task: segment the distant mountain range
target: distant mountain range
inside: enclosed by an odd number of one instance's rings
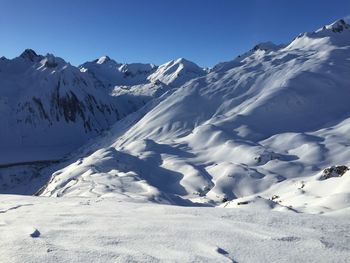
[[[91,62],[85,63],[77,68],[71,65],[62,59],[49,54],[45,56],[37,55],[35,51],[27,49],[18,57],[11,60],[2,57],[0,61],[0,119],[3,126],[0,132],[0,164],[44,160],[58,159],[108,128],[114,123],[144,105],[147,101],[169,89],[183,84],[190,79],[204,75],[205,71],[193,63],[183,59],[172,61],[158,67],[151,64],[119,64],[106,56]],[[137,89],[137,95],[133,90],[133,85],[148,85],[144,94]]]

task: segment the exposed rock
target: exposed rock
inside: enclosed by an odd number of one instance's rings
[[[40,235],[41,234],[39,230],[36,229],[29,235],[33,238],[38,238]]]
[[[333,166],[325,169],[322,174],[321,179],[328,179],[332,177],[340,177],[346,173],[349,169],[348,167],[344,165],[339,165],[341,166]]]
[[[240,201],[242,202],[238,202],[237,205],[244,205],[249,204],[249,201]]]
[[[273,152],[265,151],[264,152],[253,158],[259,164],[265,164],[270,161],[273,160],[277,159],[277,160],[281,159],[281,157],[280,155]]]
[[[277,195],[273,195],[271,198],[272,202],[273,201],[277,199],[281,197]]]
[[[20,56],[21,58],[26,59],[31,61],[35,61],[35,59],[40,57],[34,50],[30,49],[25,49],[25,50]]]

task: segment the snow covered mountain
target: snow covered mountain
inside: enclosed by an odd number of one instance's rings
[[[79,67],[82,72],[87,72],[94,77],[95,81],[106,88],[112,88],[115,86],[120,86],[125,85],[130,86],[132,85],[143,84],[147,82],[147,77],[157,69],[156,65],[150,64],[140,64],[142,63],[124,64],[118,63],[112,59],[107,56],[104,56],[100,58],[93,61],[84,63]]]
[[[179,58],[181,59],[174,60],[162,65],[152,74],[147,79],[153,82],[160,82],[168,85],[177,87],[182,85],[189,80],[203,76],[206,73],[204,69],[200,68],[199,66],[194,63],[183,58]]]
[[[151,74],[156,73],[157,67],[151,64],[119,64],[107,57],[103,57],[93,62],[86,63],[78,69],[61,59],[50,54],[45,56],[37,55],[34,50],[27,49],[20,56],[11,60],[2,57],[0,61],[0,119],[2,126],[0,133],[0,164],[22,163],[36,161],[56,160],[85,143],[89,139],[100,134],[118,120],[141,107],[154,96],[158,96],[165,91],[161,83],[152,84],[150,88],[144,88],[140,85],[132,88],[133,85],[151,83],[147,79]],[[185,82],[196,75],[192,74],[187,76],[181,76],[181,82]],[[124,88],[114,87],[116,85],[130,85],[128,89]],[[175,81],[179,76],[172,76],[171,81]],[[113,85],[113,90],[105,88]],[[158,78],[168,75],[164,74]]]
[[[29,49],[13,60],[0,58],[0,192],[23,195],[3,195],[0,207],[0,252],[6,262],[55,262],[59,259],[77,262],[114,261],[263,262],[322,262],[331,259],[337,262],[346,262],[349,257],[350,163],[350,25],[341,20],[313,32],[302,33],[287,45],[278,45],[268,42],[260,44],[231,61],[220,63],[207,72],[183,58],[158,66],[147,64],[120,64],[105,56],[78,68],[52,55],[41,56]],[[26,162],[59,158],[69,151],[73,151],[57,163]],[[21,165],[5,165],[12,162],[21,162]]]
[[[262,43],[231,61],[221,63],[207,71],[184,59],[174,60],[160,66],[149,64],[121,64],[105,56],[76,68],[52,55],[41,56],[28,49],[19,57],[12,60],[0,58],[1,111],[0,118],[5,128],[1,129],[2,163],[55,159],[75,149],[65,161],[32,171],[41,174],[40,180],[25,192],[36,191],[50,175],[52,177],[38,193],[45,196],[79,196],[116,197],[149,202],[188,205],[219,205],[229,207],[255,207],[285,211],[324,213],[348,208],[350,201],[349,182],[350,149],[350,110],[348,103],[350,96],[350,26],[342,19],[315,31],[301,34],[287,45],[276,45],[270,42]],[[13,173],[23,177],[29,172],[14,167],[2,172],[3,177],[10,178]],[[101,132],[113,126],[110,130],[101,136]]]
[[[79,67],[82,72],[87,72],[93,76],[96,80],[98,82],[106,88],[112,88],[116,86],[130,86],[153,83],[160,83],[177,87],[191,79],[205,75],[206,71],[194,63],[182,58],[170,61],[158,67],[152,64],[144,64],[138,63],[124,64],[118,63],[107,56],[104,56],[91,62],[86,62]]]
[[[322,213],[350,207],[349,172],[326,178],[323,169],[335,165],[350,165],[350,110],[348,103],[350,96],[350,28],[342,19],[314,32],[301,34],[288,45],[277,46],[270,43],[260,44],[247,53],[229,62],[217,64],[208,74],[202,74],[198,68],[190,66],[190,71],[202,76],[193,79],[177,89],[173,89],[127,118],[116,123],[109,136],[85,147],[63,168],[55,172],[41,194],[49,196],[122,196],[139,200],[176,204],[210,204],[232,206],[255,205],[269,209]],[[181,66],[173,69],[174,61],[158,68],[151,76],[160,76],[168,70],[176,75]],[[189,64],[181,60],[176,63]],[[167,84],[165,77],[162,81]]]
[[[32,50],[25,50],[20,56],[11,60],[4,58],[0,59],[0,120],[3,126],[0,131],[1,163],[24,162],[35,160],[49,160],[57,158],[80,145],[88,139],[106,129],[124,115],[118,109],[116,104],[110,96],[102,90],[96,89],[91,80],[77,69],[62,59],[49,54],[45,56],[38,55]]]

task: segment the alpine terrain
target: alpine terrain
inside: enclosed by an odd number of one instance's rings
[[[192,62],[182,58],[159,65],[135,63],[124,64],[105,56],[76,67],[51,54],[39,55],[29,48],[15,59],[0,58],[0,196],[0,253],[11,262],[131,262],[139,261],[218,262],[348,262],[350,258],[350,224],[350,75],[350,26],[342,19],[312,32],[301,33],[288,44],[261,43],[231,61],[220,63],[209,69],[204,69]]]

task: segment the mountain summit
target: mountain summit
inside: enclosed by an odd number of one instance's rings
[[[326,25],[316,31],[316,32],[327,31],[331,31],[335,33],[340,33],[346,30],[348,30],[350,29],[350,25],[346,23],[344,19],[340,19],[328,25]]]
[[[40,58],[40,56],[38,56],[34,50],[30,49],[26,49],[20,56],[21,58],[30,60],[30,61],[34,62],[35,59]]]

